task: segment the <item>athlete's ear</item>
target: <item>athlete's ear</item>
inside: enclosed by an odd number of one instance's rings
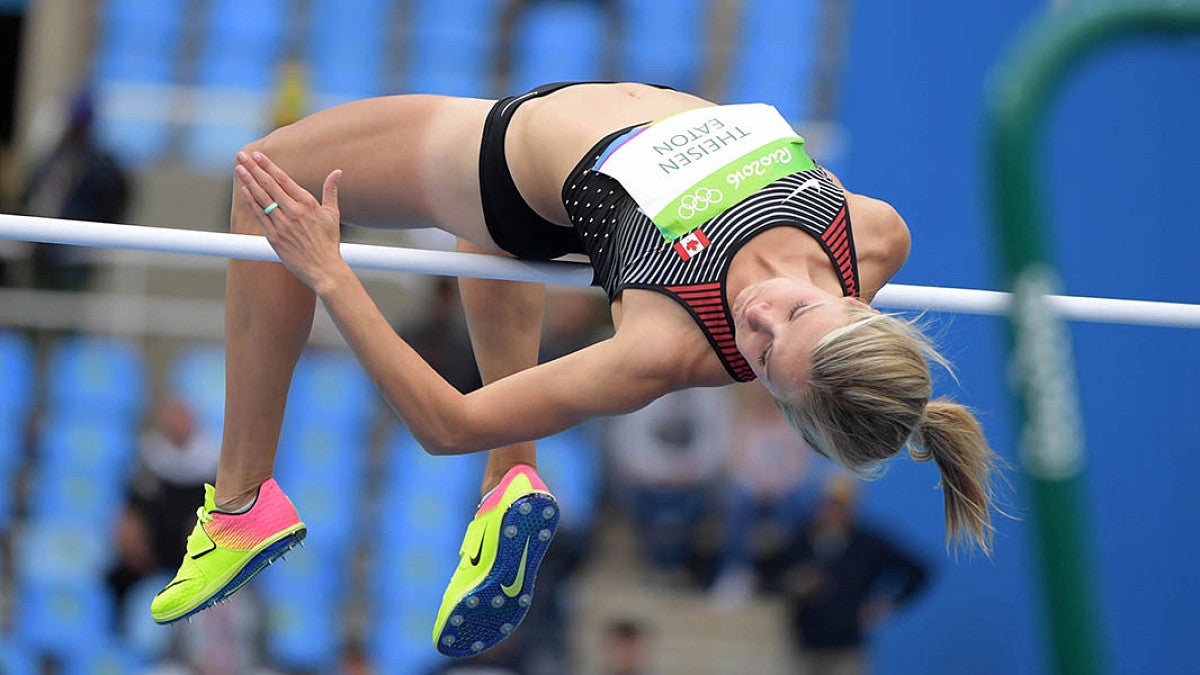
[[[879,313],[879,310],[873,307],[858,297],[852,296],[848,296],[844,298],[846,302],[857,305],[874,312]]]

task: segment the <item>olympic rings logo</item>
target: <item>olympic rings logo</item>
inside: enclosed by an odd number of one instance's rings
[[[678,216],[684,220],[689,220],[708,209],[710,205],[719,204],[723,199],[723,194],[720,190],[701,187],[692,194],[683,197],[677,210]]]

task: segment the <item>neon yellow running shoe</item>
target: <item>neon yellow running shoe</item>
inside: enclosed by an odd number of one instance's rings
[[[251,578],[302,540],[306,534],[306,528],[291,502],[272,478],[261,485],[253,506],[244,513],[232,514],[217,510],[214,501],[215,488],[205,484],[205,504],[197,510],[198,521],[187,541],[187,549],[177,575],[151,602],[151,615],[158,624],[168,624],[186,618],[215,604],[235,592]]]
[[[460,562],[445,592],[433,632],[433,644],[443,654],[456,657],[477,654],[495,645],[513,632],[525,616],[531,604],[536,574],[558,525],[559,513],[556,501],[532,467],[519,464],[508,471],[498,486],[484,498],[467,530],[460,552]]]

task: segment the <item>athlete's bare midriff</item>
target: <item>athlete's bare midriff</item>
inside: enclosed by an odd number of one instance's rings
[[[569,220],[561,201],[562,184],[584,155],[604,136],[618,129],[663,118],[676,113],[715,104],[690,94],[634,83],[584,84],[567,87],[546,96],[531,99],[521,105],[513,116],[506,138],[507,161],[515,183],[528,204],[541,216],[556,223],[568,225]]]

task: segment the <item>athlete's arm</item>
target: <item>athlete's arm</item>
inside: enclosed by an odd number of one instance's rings
[[[391,328],[348,266],[342,273],[331,276],[317,287],[317,293],[358,358],[392,408],[401,417],[417,441],[431,454],[462,454],[528,441],[562,431],[593,417],[623,413],[640,408],[671,388],[667,380],[649,375],[630,360],[628,348],[616,337],[562,358],[505,377],[464,396],[442,378]]]
[[[340,172],[335,170],[326,178],[321,203],[266,158],[256,155],[253,171],[240,167],[236,173],[242,184],[241,194],[249,202],[269,242],[290,271],[316,292],[376,386],[426,450],[434,454],[458,454],[532,440],[561,431],[592,417],[632,411],[672,388],[670,378],[651,374],[662,372],[653,350],[645,349],[646,336],[614,338],[558,360],[505,377],[465,397],[441,377],[391,328],[339,252],[337,188]],[[264,206],[273,202],[279,206],[264,214]]]

